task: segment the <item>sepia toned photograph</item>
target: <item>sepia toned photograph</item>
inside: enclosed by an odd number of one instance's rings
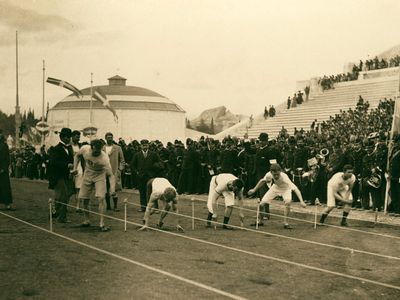
[[[114,300],[145,299],[154,300],[243,299],[400,299],[400,2],[395,0],[279,0],[0,0],[0,299]]]

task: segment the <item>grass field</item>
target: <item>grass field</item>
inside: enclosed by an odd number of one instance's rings
[[[13,181],[12,186],[17,212],[2,211],[0,215],[0,299],[222,299],[226,298],[269,299],[400,299],[400,237],[398,228],[381,225],[373,228],[366,223],[352,221],[351,228],[388,235],[384,236],[348,231],[330,227],[313,229],[311,224],[293,220],[294,230],[282,230],[282,220],[278,217],[273,217],[257,232],[238,230],[231,231],[207,229],[204,222],[195,221],[195,230],[191,230],[191,218],[181,218],[185,233],[177,233],[174,229],[174,216],[168,215],[166,219],[166,230],[138,232],[136,225],[128,224],[128,230],[124,233],[124,224],[114,219],[105,219],[112,231],[104,233],[99,232],[95,226],[85,229],[78,227],[82,220],[82,215],[74,212],[69,213],[70,224],[54,224],[53,229],[57,236],[6,216],[6,214],[44,228],[49,229],[47,201],[53,195],[42,182]],[[128,205],[128,220],[141,224],[141,215],[133,205]],[[204,204],[197,202],[195,208],[195,217],[206,218],[207,212]],[[180,213],[191,216],[191,201],[180,201]],[[249,212],[245,221],[245,228],[254,229],[248,225],[254,221],[254,214]],[[115,218],[123,218],[123,211],[108,213]],[[240,223],[235,210],[231,221],[235,226]],[[138,204],[138,195],[131,195],[129,201]],[[92,214],[92,225],[97,225],[98,217]],[[158,215],[152,215],[151,224],[157,223]],[[395,287],[386,287],[378,283],[388,284]],[[95,247],[89,248],[75,241]],[[92,209],[97,212],[97,206],[93,205]],[[292,237],[299,240],[288,239],[284,237]],[[347,274],[356,278],[346,278]],[[65,240],[64,236],[74,240]],[[317,268],[312,270],[306,266]],[[305,241],[318,242],[313,244]]]

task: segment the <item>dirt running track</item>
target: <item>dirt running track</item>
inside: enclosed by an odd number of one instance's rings
[[[259,230],[350,248],[343,250],[296,241],[260,233],[255,233],[238,230],[230,231],[206,229],[203,222],[196,221],[196,229],[191,231],[191,219],[181,219],[186,232],[182,235],[251,252],[244,253],[167,234],[173,232],[174,217],[169,215],[166,219],[167,232],[138,232],[136,226],[128,224],[128,232],[123,232],[123,223],[113,220],[105,220],[112,230],[106,233],[100,233],[95,226],[86,229],[78,228],[83,216],[71,211],[68,216],[72,222],[68,224],[53,224],[55,232],[121,256],[246,299],[400,299],[400,290],[381,286],[368,282],[346,278],[280,262],[250,254],[260,254],[393,285],[400,287],[400,239],[396,239],[346,231],[326,227],[313,230],[309,223],[293,222],[295,230],[283,231],[280,218],[275,217]],[[0,299],[227,299],[223,295],[173,278],[71,242],[24,224],[0,214]],[[47,229],[49,229],[47,199],[53,195],[44,184],[24,181],[13,181],[12,185],[17,212],[2,212]],[[354,228],[399,236],[399,229],[389,227],[373,228],[354,223]],[[139,223],[141,218],[136,206],[129,206],[129,220]],[[349,249],[356,249],[399,258],[392,259],[354,252]],[[202,204],[196,204],[196,217],[206,217],[206,210]],[[181,201],[181,213],[191,215],[190,203]],[[109,214],[114,217],[123,218],[123,211]],[[92,225],[98,225],[98,217],[92,215]],[[245,224],[247,228],[254,219],[248,216]],[[131,196],[130,202],[138,203],[138,196]],[[231,223],[239,224],[235,212]],[[156,224],[158,216],[151,217],[152,224]],[[96,205],[91,207],[96,212]]]

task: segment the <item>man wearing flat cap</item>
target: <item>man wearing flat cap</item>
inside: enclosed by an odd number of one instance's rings
[[[138,187],[140,195],[140,203],[141,207],[138,211],[145,212],[147,205],[147,182],[152,178],[156,177],[157,167],[160,166],[161,161],[157,153],[149,150],[149,140],[143,139],[140,144],[141,144],[141,151],[137,152],[133,157],[131,164],[131,168],[133,172],[136,172],[138,180]]]
[[[70,143],[72,132],[70,128],[62,128],[59,134],[60,142],[50,151],[49,164],[49,188],[54,189],[56,202],[55,207],[56,211],[55,215],[60,223],[67,223],[67,206],[69,198],[73,194],[72,177],[71,172],[73,168],[74,153]]]

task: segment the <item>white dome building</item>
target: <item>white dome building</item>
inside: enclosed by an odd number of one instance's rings
[[[48,139],[48,144],[55,145],[59,140],[58,135],[55,133],[64,127],[68,127],[74,130],[84,131],[82,130],[91,126],[97,128],[97,138],[104,138],[105,132],[113,132],[115,141],[122,137],[128,143],[132,140],[148,139],[153,140],[157,139],[165,142],[185,138],[185,111],[175,103],[169,99],[153,91],[144,88],[126,85],[126,79],[117,75],[108,79],[109,85],[93,86],[93,91],[97,90],[101,94],[106,97],[110,105],[116,112],[118,120],[115,119],[112,112],[106,108],[98,101],[93,98],[92,105],[92,123],[90,119],[90,111],[91,87],[82,89],[83,98],[79,99],[73,94],[66,97],[49,110],[47,119],[51,129]]]

